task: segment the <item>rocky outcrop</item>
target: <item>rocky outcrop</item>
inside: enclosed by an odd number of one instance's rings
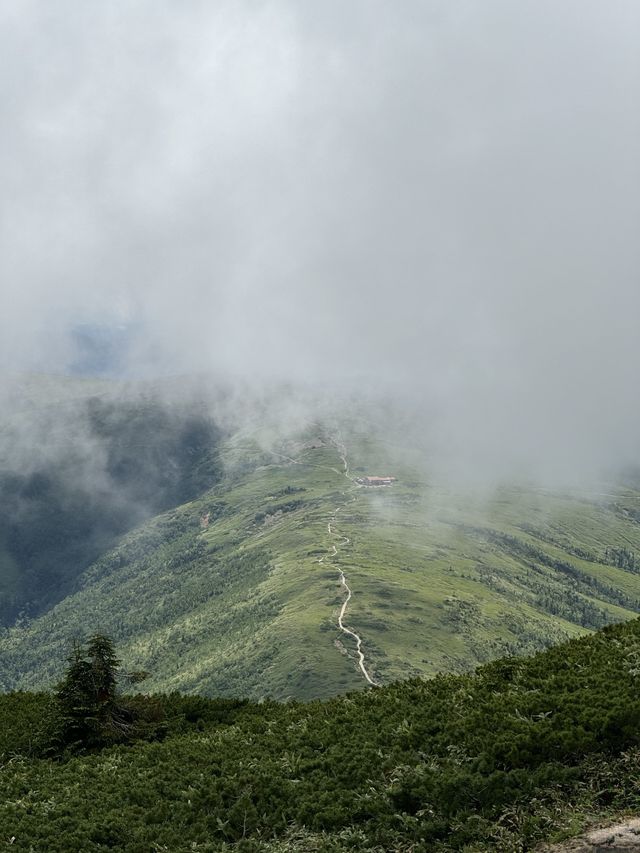
[[[554,845],[547,845],[539,849],[539,853],[630,853],[634,851],[640,852],[640,819],[635,818],[610,826],[594,829],[573,840]]]

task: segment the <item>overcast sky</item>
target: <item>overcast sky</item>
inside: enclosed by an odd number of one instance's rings
[[[640,458],[638,372],[640,349],[640,4],[635,0],[385,0],[260,2],[0,0],[0,355],[4,369],[63,368],[73,361],[73,329],[84,323],[135,328],[130,367],[178,372],[212,369],[255,378],[274,377],[312,382],[329,378],[402,387],[414,399],[423,399],[451,453],[570,468]]]

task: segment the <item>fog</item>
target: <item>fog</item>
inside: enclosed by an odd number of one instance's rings
[[[3,374],[82,372],[81,331],[88,328],[116,341],[118,376],[131,378],[211,373],[252,392],[280,383],[312,390],[393,394],[416,438],[432,446],[439,468],[480,477],[528,476],[570,483],[640,459],[638,365],[640,178],[640,6],[633,0],[528,0],[353,2],[196,2],[7,2],[0,2],[0,283],[0,357]]]

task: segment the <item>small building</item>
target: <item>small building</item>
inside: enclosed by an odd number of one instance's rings
[[[365,486],[388,486],[396,482],[397,478],[390,476],[368,476],[364,477],[356,478],[356,482]]]

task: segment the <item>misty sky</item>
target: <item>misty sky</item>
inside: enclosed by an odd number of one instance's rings
[[[423,403],[440,441],[454,455],[567,469],[640,459],[638,372],[640,349],[640,4],[635,0],[386,0],[260,2],[0,0],[0,283],[0,356],[4,370],[64,369],[73,362],[74,328],[88,324],[134,328],[128,370],[208,371],[313,382],[332,378],[398,388]]]

